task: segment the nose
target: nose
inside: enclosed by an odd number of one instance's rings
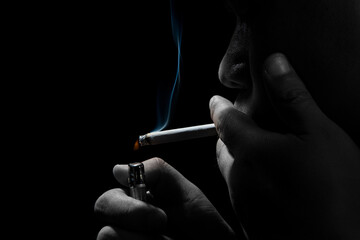
[[[249,48],[248,44],[249,42],[247,30],[246,25],[238,23],[236,27],[230,42],[227,50],[220,64],[218,74],[220,82],[227,87],[231,88],[246,89],[251,88],[251,77],[249,63]]]
[[[230,61],[226,55],[225,55],[219,66],[219,74],[218,72],[220,82],[225,86],[231,88],[243,89],[247,89],[250,87],[251,81],[251,77],[248,63],[244,61],[240,62],[236,62]]]

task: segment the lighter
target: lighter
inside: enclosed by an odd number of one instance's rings
[[[132,163],[128,164],[129,168],[129,174],[128,181],[130,189],[130,196],[134,198],[139,200],[146,201],[146,190],[145,179],[144,166],[143,164],[139,162],[134,162],[136,163]]]

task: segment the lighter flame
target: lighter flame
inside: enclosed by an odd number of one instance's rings
[[[137,139],[134,145],[133,150],[135,151],[139,150],[140,147],[139,142]]]

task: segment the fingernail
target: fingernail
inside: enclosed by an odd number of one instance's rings
[[[271,55],[265,62],[265,70],[270,77],[277,77],[290,73],[291,69],[290,65],[286,58],[283,54],[273,54],[275,55]]]

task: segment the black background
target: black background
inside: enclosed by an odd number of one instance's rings
[[[23,56],[20,60],[24,64],[22,82],[15,87],[21,96],[17,110],[20,114],[15,123],[22,135],[23,150],[22,157],[24,164],[21,169],[29,175],[25,180],[27,186],[31,185],[31,199],[36,199],[31,205],[30,223],[33,216],[44,214],[40,221],[36,221],[35,231],[49,228],[52,237],[64,234],[69,239],[94,239],[104,223],[94,215],[93,208],[96,200],[103,192],[119,186],[112,174],[114,164],[142,161],[152,157],[161,157],[177,169],[202,190],[230,223],[235,224],[225,184],[217,167],[215,151],[216,137],[145,148],[137,152],[132,151],[137,136],[152,131],[156,124],[156,102],[159,87],[174,82],[177,64],[177,49],[172,36],[169,1],[149,1],[141,0],[116,3],[87,2],[74,4],[62,3],[45,6],[46,10],[30,12],[32,21],[21,20],[19,24],[23,31],[15,42]],[[207,102],[215,94],[224,95],[233,100],[236,93],[223,87],[218,80],[218,66],[225,52],[235,24],[235,18],[227,11],[223,1],[188,1],[178,1],[176,7],[182,18],[182,46],[181,81],[177,100],[168,129],[178,127],[211,123]]]
[[[119,187],[112,174],[113,165],[145,160],[152,157],[161,157],[177,169],[204,192],[224,217],[239,231],[234,214],[231,209],[226,187],[217,166],[215,152],[216,137],[145,148],[137,152],[132,151],[137,136],[152,131],[156,124],[156,101],[159,87],[171,84],[174,80],[177,62],[177,49],[172,36],[169,0],[152,1],[138,0],[107,3],[88,1],[81,2],[15,3],[10,7],[4,5],[3,48],[3,70],[2,93],[3,105],[2,112],[4,139],[4,158],[2,168],[4,179],[3,200],[7,201],[3,206],[9,217],[3,216],[7,225],[14,227],[14,231],[6,230],[14,235],[23,234],[27,237],[54,239],[95,239],[99,230],[106,224],[96,217],[93,210],[95,202],[100,195],[109,189]],[[215,94],[223,95],[234,101],[236,91],[223,88],[218,79],[218,66],[227,48],[236,20],[226,9],[224,1],[190,0],[177,0],[176,10],[183,16],[181,82],[176,105],[168,129],[200,124],[211,123],[207,102]]]
[[[84,83],[78,86],[81,93],[78,100],[79,105],[74,114],[79,116],[80,121],[75,123],[79,140],[86,142],[74,147],[81,154],[73,160],[81,163],[84,167],[82,172],[87,171],[85,175],[79,174],[87,197],[85,204],[90,226],[87,230],[94,237],[103,224],[92,214],[94,202],[104,191],[118,186],[112,175],[112,169],[115,164],[136,161],[142,161],[151,157],[161,157],[177,169],[191,181],[201,188],[219,210],[230,221],[234,221],[225,185],[217,168],[215,150],[216,138],[205,139],[147,148],[139,152],[133,152],[133,145],[138,135],[147,133],[156,126],[156,103],[159,86],[174,82],[177,62],[177,49],[172,36],[169,1],[139,1],[119,6],[105,6],[94,20],[94,28],[84,19],[84,23],[88,28],[85,35],[90,34],[88,41],[78,43],[90,66],[83,65],[85,74],[89,79],[81,77]],[[225,51],[235,23],[233,17],[226,11],[223,3],[208,3],[211,1],[184,1],[176,5],[176,10],[182,17],[182,43],[181,50],[182,58],[180,86],[177,100],[168,129],[178,127],[209,123],[211,122],[208,107],[208,100],[215,94],[234,94],[222,87],[217,78],[218,66]],[[95,15],[100,10],[96,9]]]

